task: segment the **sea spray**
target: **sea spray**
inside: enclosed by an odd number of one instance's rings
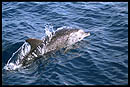
[[[21,64],[20,63],[23,58],[30,52],[31,48],[30,44],[29,44],[26,42],[24,42],[24,43],[17,51],[13,53],[11,57],[9,59],[7,63],[4,67],[3,69],[8,70],[15,70],[21,67]],[[45,25],[45,36],[44,37],[41,38],[41,41],[42,39],[44,43],[45,39],[45,37],[46,35],[48,37],[48,41],[45,42],[47,43],[51,40],[52,36],[55,32],[53,29],[53,26],[46,24],[48,25]],[[40,51],[41,55],[43,55],[45,51],[45,50],[40,48],[39,46],[38,49]]]

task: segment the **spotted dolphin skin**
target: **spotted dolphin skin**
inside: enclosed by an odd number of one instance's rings
[[[43,56],[43,55],[48,53],[49,52],[56,50],[60,50],[59,49],[68,47],[74,44],[79,41],[80,41],[84,38],[91,35],[90,34],[88,31],[88,33],[83,31],[82,29],[67,29],[63,28],[63,29],[56,30],[55,33],[54,32],[51,36],[47,36],[41,40],[37,39],[30,38],[25,41],[30,44],[31,48],[29,52],[21,59],[23,60],[20,60],[18,65],[22,66],[26,66],[30,64],[36,59],[41,56]]]

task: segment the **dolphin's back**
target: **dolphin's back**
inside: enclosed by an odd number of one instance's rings
[[[80,29],[61,29],[57,31],[56,31],[53,37],[52,37],[50,42],[48,43],[47,47],[48,51],[51,50],[53,50],[54,48],[54,50],[65,47],[67,43],[66,43],[68,39],[70,34],[74,32],[76,32]]]
[[[62,29],[55,32],[56,37],[57,36],[68,35],[73,32],[76,32],[80,29]]]
[[[76,32],[80,29],[62,29],[57,31],[56,31],[54,36],[53,36],[51,40],[56,40],[56,39],[61,37],[64,36],[69,35],[74,32]]]

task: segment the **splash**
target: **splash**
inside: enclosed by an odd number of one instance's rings
[[[45,27],[45,36],[48,37],[49,41],[50,41],[52,37],[55,32],[52,25],[48,24],[46,24]],[[46,39],[44,38],[46,37],[42,37],[42,40]]]
[[[29,52],[31,48],[31,46],[26,42],[15,52],[14,52],[10,59],[9,59],[7,63],[4,67],[5,70],[16,70],[16,69],[21,67],[20,61],[22,60],[27,53],[29,53]]]
[[[21,68],[22,65],[20,63],[26,55],[30,52],[31,48],[30,44],[29,44],[26,42],[24,42],[24,43],[17,51],[13,53],[11,57],[8,61],[6,65],[5,65],[3,69],[8,70],[16,70],[20,68]],[[52,37],[55,32],[53,28],[53,26],[52,26],[48,24],[46,25],[45,26],[45,36],[40,39],[44,41],[42,42],[46,42],[46,44],[50,42],[48,41],[50,41]],[[38,45],[38,49],[42,56],[44,54],[45,50],[46,49],[41,49]],[[45,37],[49,38],[47,39],[49,40],[45,41]],[[44,46],[45,48],[45,43]],[[35,56],[37,56],[36,54]],[[28,59],[29,61],[29,58]]]

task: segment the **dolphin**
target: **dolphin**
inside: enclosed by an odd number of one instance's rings
[[[20,60],[18,65],[23,66],[27,66],[29,65],[35,60],[41,56],[42,56],[50,52],[60,50],[58,49],[64,48],[68,49],[71,46],[77,42],[82,40],[84,38],[91,35],[90,34],[89,32],[85,32],[81,29],[74,29],[65,28],[61,29],[58,29],[49,36],[47,36],[41,40],[33,38],[30,38],[26,40],[27,44],[28,42],[31,47],[30,51]]]

